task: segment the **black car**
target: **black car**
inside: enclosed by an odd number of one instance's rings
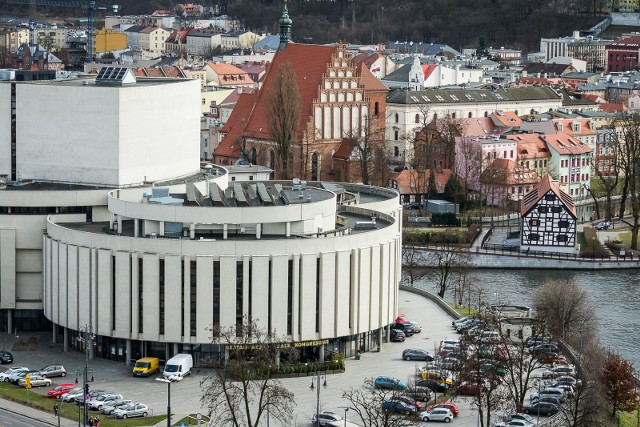
[[[415,400],[428,402],[432,396],[432,390],[427,387],[414,385],[410,385],[407,389],[403,390],[403,394]]]
[[[401,342],[405,341],[405,333],[401,330],[395,329],[391,329],[390,332],[390,340],[392,341]]]
[[[545,415],[556,414],[559,410],[558,406],[552,403],[539,401],[528,405],[523,406],[523,412],[526,414],[536,414],[547,416]]]
[[[432,390],[434,390],[438,392],[443,393],[447,392],[449,387],[446,383],[433,379],[423,379],[416,381],[415,386],[422,387],[427,387]]]
[[[403,323],[392,323],[391,325],[391,329],[394,329],[403,331],[406,337],[412,336],[415,332],[413,326],[409,322],[405,322]]]
[[[550,342],[550,338],[541,336],[531,336],[526,339],[525,344],[528,347],[533,347],[541,344],[545,344]]]
[[[13,363],[13,356],[10,352],[6,351],[0,351],[0,363],[4,364],[8,364]]]

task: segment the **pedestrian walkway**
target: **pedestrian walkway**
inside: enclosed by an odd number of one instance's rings
[[[50,413],[46,412],[10,401],[8,400],[0,399],[0,410],[6,411],[12,413],[21,415],[54,426],[58,426],[58,422],[53,413],[53,407]],[[65,418],[60,418],[60,427],[77,427],[77,421],[72,421]],[[52,405],[56,402],[52,401]]]

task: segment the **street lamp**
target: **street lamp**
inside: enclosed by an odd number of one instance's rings
[[[167,403],[167,427],[171,427],[171,400],[170,389],[171,381],[167,379],[161,378],[156,378],[156,381],[167,383],[168,388]]]
[[[320,375],[321,377],[320,371],[316,371],[316,374],[317,386],[314,387],[314,384],[313,378],[310,386],[310,390],[313,391],[315,387],[317,391],[317,395],[316,418],[316,426],[319,427],[320,425],[319,411],[320,405]],[[323,386],[326,390],[327,385],[326,376],[326,372],[325,375],[323,385]]]
[[[90,348],[91,344],[95,338],[95,336],[92,331],[92,326],[88,324],[83,325],[85,326],[80,327],[79,332],[84,335],[84,339],[82,336],[78,336],[78,341],[84,343],[85,359],[85,363],[83,377],[83,418],[82,425],[85,426],[87,425],[88,417],[87,400],[88,390],[88,376],[89,370],[88,365]],[[80,418],[78,421],[80,427]]]
[[[346,407],[344,409],[345,414],[344,415],[344,427],[348,426],[347,425],[347,412],[349,409],[350,408]]]

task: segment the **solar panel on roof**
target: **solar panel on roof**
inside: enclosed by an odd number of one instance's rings
[[[125,67],[104,67],[100,69],[96,78],[96,83],[101,84],[121,85],[128,83],[135,83],[136,81],[135,77],[131,71],[131,70]]]

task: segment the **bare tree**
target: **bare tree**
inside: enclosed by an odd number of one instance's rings
[[[413,286],[414,282],[428,276],[428,271],[425,267],[422,255],[424,248],[420,246],[420,234],[412,230],[407,230],[406,227],[403,231],[402,262],[404,270],[407,273],[410,285]]]
[[[294,395],[282,385],[280,381],[271,377],[271,372],[276,371],[275,360],[282,354],[288,353],[293,358],[297,350],[281,345],[286,340],[260,328],[256,321],[244,316],[242,324],[226,328],[215,327],[212,329],[213,343],[226,345],[230,358],[223,369],[216,369],[201,382],[203,393],[201,400],[204,407],[208,409],[208,414],[216,419],[218,425],[237,427],[258,427],[267,415],[283,424],[290,419],[295,404]]]
[[[300,122],[301,101],[294,71],[290,63],[284,63],[278,68],[274,84],[267,96],[266,111],[268,117],[271,136],[276,146],[279,171],[278,175],[282,178],[287,179],[291,178],[292,172],[292,151],[298,137]]]
[[[625,113],[618,118],[614,123],[615,127],[620,129],[622,138],[618,147],[621,155],[617,156],[620,166],[620,171],[623,177],[623,191],[620,210],[620,219],[624,221],[624,211],[625,199],[628,197],[630,204],[632,217],[631,230],[631,248],[638,250],[638,233],[640,230],[640,184],[638,180],[640,176],[640,163],[638,160],[640,157],[640,113]]]
[[[574,282],[563,279],[555,279],[547,282],[535,291],[532,300],[539,317],[546,325],[547,330],[551,335],[565,339],[575,344],[583,331],[595,330],[597,326],[597,318],[595,314],[595,308],[586,291],[580,287]]]
[[[466,252],[461,250],[453,245],[448,243],[440,244],[437,249],[428,251],[426,258],[426,264],[431,267],[430,276],[435,282],[438,290],[437,294],[442,298],[444,298],[446,291],[454,285],[469,267],[470,255]]]
[[[352,157],[356,160],[359,170],[361,180],[364,185],[371,185],[375,182],[384,185],[386,184],[385,176],[388,180],[388,171],[384,177],[377,177],[375,172],[382,173],[382,168],[387,169],[386,151],[384,148],[384,137],[383,130],[377,127],[376,122],[378,121],[366,115],[361,126],[346,134],[346,136],[352,148]]]
[[[364,379],[363,386],[351,387],[343,391],[342,398],[349,402],[349,406],[359,417],[363,427],[395,427],[406,426],[407,422],[405,416],[390,410],[383,410],[383,403],[391,398],[398,391],[376,388],[373,378]]]

